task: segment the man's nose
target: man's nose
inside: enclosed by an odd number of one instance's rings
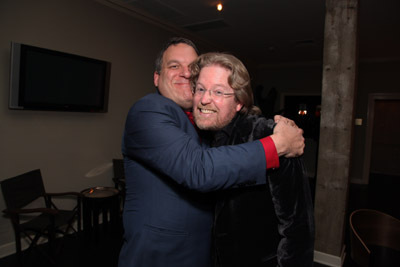
[[[212,91],[208,90],[206,91],[205,91],[203,95],[201,97],[201,102],[202,104],[206,103],[210,103],[211,102],[213,98],[212,97],[211,92]]]
[[[186,78],[189,79],[191,74],[189,70],[188,66],[184,67],[182,69],[181,75]]]

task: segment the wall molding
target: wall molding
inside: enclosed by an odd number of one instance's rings
[[[346,255],[345,250],[345,246],[344,246],[342,251],[341,256],[337,256],[325,253],[318,251],[314,251],[314,262],[315,262],[328,266],[335,267],[339,267],[343,266],[344,260]]]
[[[13,241],[8,243],[7,243],[0,246],[0,258],[4,258],[5,257],[16,253],[16,246],[15,241]],[[21,238],[21,249],[24,250],[28,248],[29,247],[29,243],[23,238]],[[40,239],[38,243],[45,243],[41,240]]]

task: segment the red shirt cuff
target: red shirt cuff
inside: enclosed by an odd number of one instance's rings
[[[260,140],[263,146],[265,154],[266,162],[267,169],[279,168],[279,159],[275,145],[271,137],[266,137],[261,139]]]

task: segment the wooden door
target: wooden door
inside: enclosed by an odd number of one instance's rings
[[[400,175],[400,99],[387,100],[375,100],[373,127],[373,131],[371,145],[371,155],[370,172],[391,175]]]
[[[368,106],[368,118],[366,138],[366,143],[364,158],[364,164],[362,182],[364,184],[369,184],[369,177],[371,172],[389,175],[400,176],[400,94],[370,94]]]

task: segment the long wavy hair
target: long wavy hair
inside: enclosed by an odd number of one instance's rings
[[[206,53],[200,56],[193,62],[189,66],[191,73],[190,83],[193,92],[200,74],[201,69],[205,67],[214,65],[222,67],[230,71],[231,73],[228,78],[228,83],[234,91],[236,100],[243,105],[243,106],[239,113],[244,114],[261,114],[260,109],[254,105],[253,90],[252,92],[250,76],[245,66],[239,59],[232,55],[227,53],[209,52],[211,53]]]

